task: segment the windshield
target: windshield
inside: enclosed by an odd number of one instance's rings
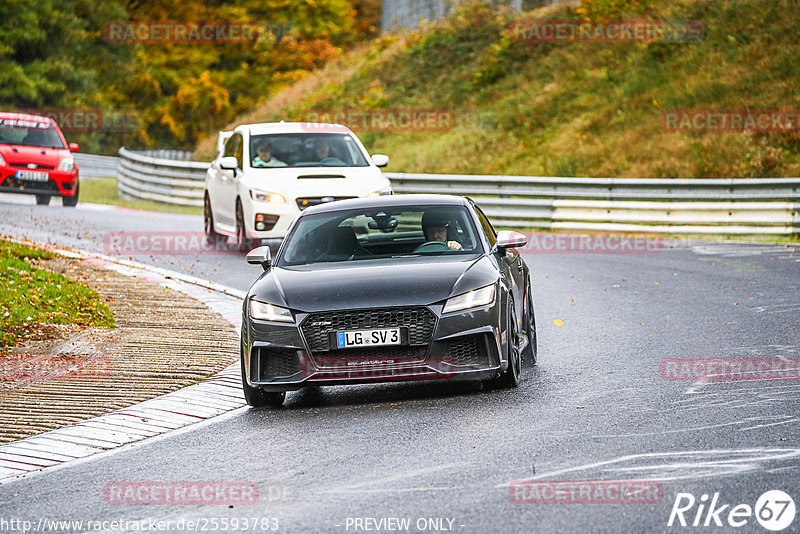
[[[415,206],[411,207],[372,208],[328,213],[302,217],[287,240],[285,251],[279,261],[279,265],[286,266],[314,263],[324,263],[435,255],[454,255],[475,254],[483,251],[474,225],[467,209],[461,206]]]
[[[281,134],[255,135],[250,137],[250,165],[255,168],[284,167],[365,167],[368,163],[360,149],[352,137],[345,133],[300,133],[296,134]]]
[[[46,123],[18,119],[4,118],[0,120],[0,144],[11,145],[18,145],[45,148],[50,148],[65,149],[64,143],[53,125]]]

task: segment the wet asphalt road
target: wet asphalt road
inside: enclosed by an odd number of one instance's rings
[[[669,358],[800,358],[800,248],[781,245],[684,242],[674,248],[647,254],[529,254],[541,353],[536,367],[526,370],[519,390],[477,390],[470,385],[417,383],[310,389],[290,394],[281,410],[242,409],[193,426],[83,461],[0,485],[0,532],[4,520],[118,520],[173,521],[197,521],[197,530],[213,531],[214,518],[275,518],[280,532],[627,532],[706,531],[768,532],[751,516],[743,527],[667,527],[677,494],[714,495],[728,507],[719,517],[724,523],[733,505],[753,505],[765,490],[784,490],[800,505],[800,384],[797,380],[705,382],[663,380],[660,363]],[[201,217],[10,204],[0,197],[0,233],[103,253],[103,234],[120,231],[202,231]],[[260,499],[253,505],[123,505],[106,503],[102,489],[112,481],[246,481],[257,485]],[[650,504],[518,503],[509,498],[509,483],[516,480],[560,481],[649,480],[664,490],[659,502]],[[246,290],[259,271],[235,255],[140,256],[134,259]],[[698,510],[697,504],[684,514],[690,525]],[[783,532],[800,531],[800,516]],[[409,519],[408,529],[392,521],[388,518]]]

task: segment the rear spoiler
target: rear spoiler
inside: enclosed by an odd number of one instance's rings
[[[233,135],[234,131],[218,131],[217,148],[217,153],[221,153],[228,139]]]

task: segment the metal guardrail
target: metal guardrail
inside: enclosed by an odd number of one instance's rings
[[[800,178],[738,179],[647,179],[456,175],[386,173],[396,193],[446,193],[472,196],[498,227],[589,231],[648,232],[678,234],[785,234],[800,233]],[[156,158],[120,148],[119,189],[123,195],[188,206],[202,206],[204,179],[209,163]]]
[[[111,156],[105,156],[81,153],[74,153],[73,156],[79,171],[79,175],[81,179],[87,179],[111,177],[116,177],[119,158]]]
[[[192,153],[191,151],[187,151],[172,149],[149,149],[145,150],[139,150],[133,151],[137,154],[158,159],[164,159],[186,161],[191,160]]]
[[[186,206],[202,206],[204,182],[209,163],[203,162],[196,162],[154,157],[130,151],[122,147],[119,151],[118,189],[123,196],[133,197]]]
[[[700,234],[783,234],[800,233],[800,178],[750,179],[649,179],[452,175],[386,173],[397,193],[447,193],[472,196],[498,227],[574,230]]]

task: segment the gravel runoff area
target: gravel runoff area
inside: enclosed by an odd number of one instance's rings
[[[14,349],[11,355],[0,358],[0,444],[7,443],[113,411],[193,384],[221,370],[238,359],[238,335],[229,322],[197,300],[151,281],[122,275],[85,260],[57,257],[51,260],[37,262],[37,266],[59,273],[90,286],[104,299],[114,315],[116,328],[61,329],[53,335],[56,339],[34,341]]]

